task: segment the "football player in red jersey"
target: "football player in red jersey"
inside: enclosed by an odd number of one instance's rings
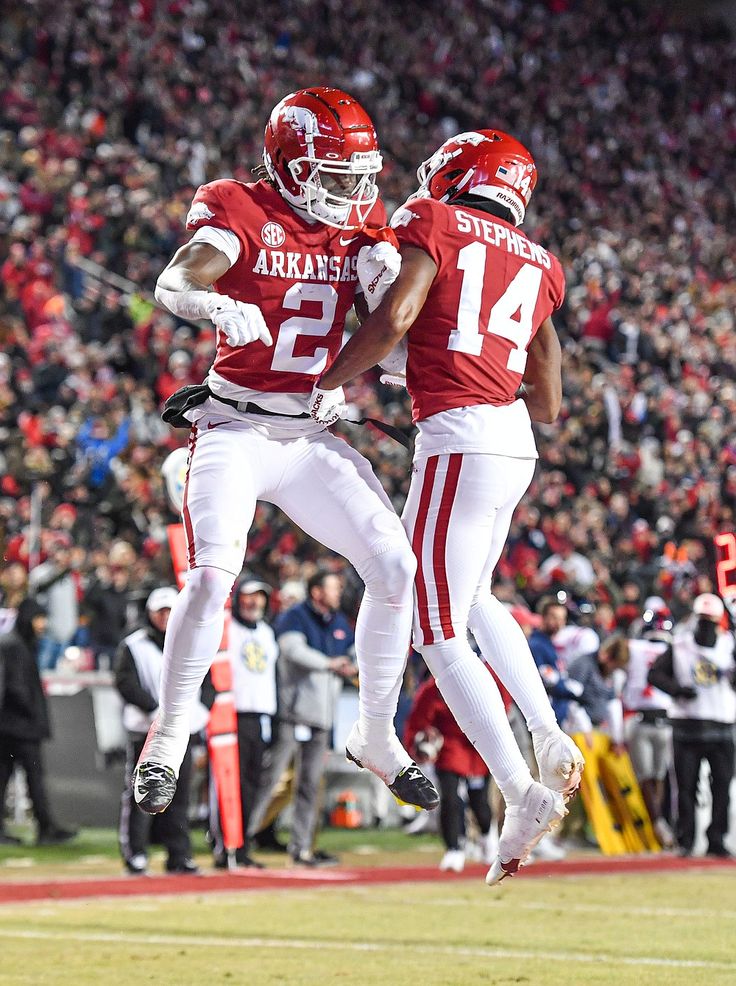
[[[405,532],[368,461],[308,415],[308,400],[314,381],[340,350],[345,319],[359,288],[358,250],[372,241],[361,231],[366,223],[381,228],[386,218],[374,180],[382,165],[373,123],[362,107],[345,92],[317,86],[286,96],[274,109],[266,126],[263,177],[251,185],[225,179],[199,188],[186,221],[194,236],[178,251],[157,281],[156,298],[177,316],[211,319],[217,330],[217,354],[204,386],[179,411],[192,424],[182,515],[188,543],[189,569],[186,583],[172,610],[165,642],[160,711],[138,763],[134,788],[137,803],[152,814],[164,810],[174,795],[177,774],[188,740],[188,708],[221,642],[224,605],[243,563],[247,534],[259,499],[277,505],[309,535],[351,560],[366,586],[356,625],[356,649],[360,678],[360,717],[347,739],[347,756],[378,774],[400,799],[428,809],[439,803],[437,793],[400,744],[392,725],[411,631],[412,587],[416,564]],[[305,645],[304,664],[313,668],[324,659]]]
[[[533,158],[520,143],[500,131],[483,130],[451,137],[419,170],[420,190],[392,219],[402,255],[401,272],[374,313],[363,324],[319,382],[313,395],[312,412],[317,421],[339,414],[342,383],[380,361],[394,376],[404,368],[418,430],[412,481],[403,517],[417,560],[414,638],[449,707],[494,774],[508,806],[497,858],[486,879],[492,884],[515,871],[539,839],[565,815],[564,799],[578,787],[583,760],[576,746],[558,727],[521,628],[491,592],[491,578],[507,537],[513,511],[532,480],[537,454],[530,419],[554,422],[561,403],[561,350],[550,316],[563,302],[564,278],[558,259],[518,231],[538,176]],[[534,782],[511,733],[497,687],[476,658],[466,638],[469,626],[483,653],[523,711],[532,734],[542,783]]]

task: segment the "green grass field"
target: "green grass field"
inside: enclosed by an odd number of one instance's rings
[[[477,879],[449,883],[266,891],[4,905],[0,907],[0,982],[5,986],[128,986],[132,984],[176,984],[182,986],[346,986],[391,986],[407,983],[425,986],[526,983],[536,986],[681,986],[705,982],[710,986],[732,986],[736,981],[736,881],[732,870],[711,870],[699,873],[520,879],[494,891]],[[423,853],[418,860],[424,864],[433,858]]]

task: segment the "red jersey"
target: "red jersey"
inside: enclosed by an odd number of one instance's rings
[[[476,776],[486,776],[489,772],[487,765],[460,728],[438,689],[434,679],[430,677],[417,689],[409,716],[405,725],[404,744],[407,750],[411,750],[417,732],[431,726],[435,727],[443,737],[444,741],[437,758],[436,765],[438,769],[453,772],[465,777]]]
[[[396,213],[391,223],[402,246],[414,246],[426,252],[437,264],[437,274],[421,311],[408,334],[407,387],[411,395],[415,423],[444,410],[486,404],[501,406],[512,404],[523,377],[528,347],[542,322],[561,305],[564,295],[564,276],[558,259],[506,222],[478,210],[444,204],[432,199],[414,199]]]
[[[341,348],[345,318],[354,301],[357,284],[357,255],[361,246],[372,241],[358,231],[339,230],[318,222],[310,223],[290,207],[270,184],[264,181],[248,184],[223,178],[198,188],[186,221],[189,231],[209,227],[231,231],[239,241],[240,253],[236,262],[214,285],[218,293],[259,307],[275,342],[268,348],[258,341],[242,347],[229,347],[223,333],[218,333],[216,358],[212,368],[219,376],[237,386],[261,392],[284,393],[310,393],[315,378],[328,367]],[[370,214],[371,225],[386,225],[386,212],[378,200]]]

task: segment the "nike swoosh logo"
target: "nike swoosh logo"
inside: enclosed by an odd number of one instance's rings
[[[353,242],[356,238],[357,237],[350,237],[352,238],[346,240],[341,236],[339,240],[341,246],[346,246]]]
[[[207,430],[211,430],[226,424],[231,423],[227,420],[223,421],[217,422],[214,423],[208,421]]]

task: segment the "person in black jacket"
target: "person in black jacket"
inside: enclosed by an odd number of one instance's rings
[[[76,832],[62,828],[56,823],[50,810],[44,779],[41,742],[51,736],[49,718],[36,658],[39,638],[45,633],[47,619],[44,609],[32,598],[21,601],[14,629],[0,637],[0,844],[11,844],[19,842],[4,832],[2,823],[7,785],[15,766],[23,767],[38,828],[37,845],[60,844],[74,837]]]
[[[163,659],[163,645],[167,622],[177,591],[172,587],[160,587],[152,591],[146,602],[146,620],[142,627],[126,636],[118,647],[115,664],[116,686],[124,701],[123,722],[127,732],[126,781],[121,800],[121,812],[119,826],[119,844],[127,872],[136,875],[144,875],[148,867],[147,848],[152,841],[159,841],[168,851],[166,872],[182,874],[196,874],[199,868],[192,859],[188,812],[191,771],[191,742],[182,761],[176,793],[167,811],[154,819],[140,810],[134,802],[132,783],[133,768],[143,748],[148,730],[153,720],[159,704],[159,684]],[[193,735],[205,728],[208,717],[207,709],[200,703],[195,703],[190,714],[190,730]]]

